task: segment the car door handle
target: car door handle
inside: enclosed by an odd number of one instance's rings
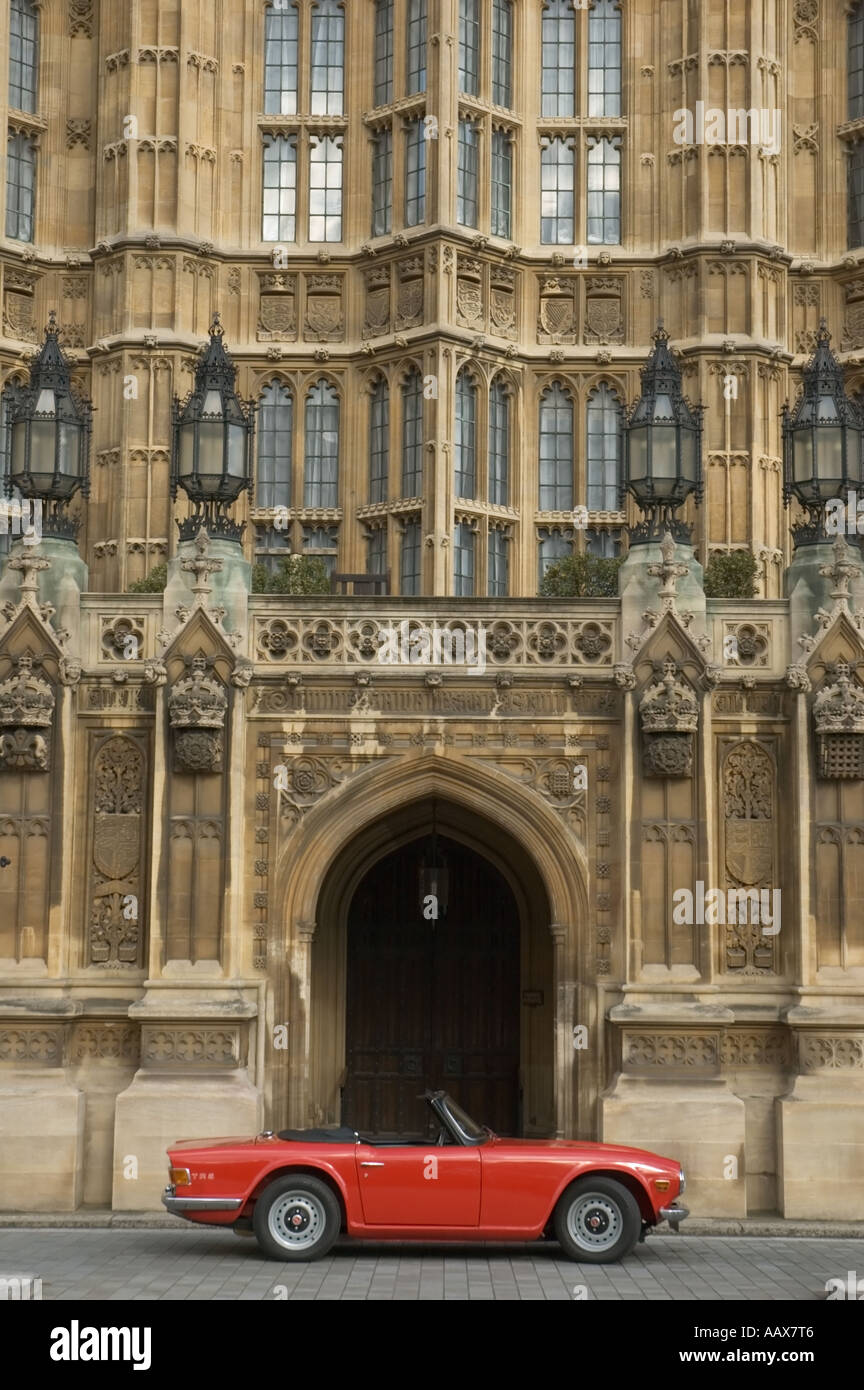
[[[367,1167],[381,1167],[385,1166],[383,1162],[379,1161],[361,1161],[360,1166]]]

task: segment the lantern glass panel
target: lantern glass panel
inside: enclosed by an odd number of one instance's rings
[[[644,426],[630,431],[629,436],[629,471],[630,481],[637,482],[645,479],[647,474],[647,454],[648,429]]]
[[[665,480],[675,480],[677,476],[677,458],[676,439],[677,431],[674,426],[655,426],[652,431],[651,473],[656,484],[663,484]]]
[[[696,436],[694,432],[688,429],[681,429],[681,472],[683,480],[695,484],[697,480],[696,461]]]
[[[34,419],[31,426],[29,466],[32,478],[38,488],[50,489],[53,484],[55,469],[55,451],[57,443],[57,425],[55,419],[45,420]]]
[[[185,479],[193,473],[194,459],[194,444],[195,430],[193,426],[188,425],[180,427],[179,467],[179,476]]]
[[[73,425],[62,421],[58,427],[58,447],[57,468],[66,486],[77,481],[78,467],[77,457],[79,437],[79,430]]]
[[[827,396],[821,396],[818,401],[818,408],[817,417],[819,421],[835,420],[839,418],[836,403],[833,397]]]
[[[221,421],[215,422],[200,421],[198,425],[198,481],[202,489],[208,493],[215,493],[221,484],[223,465],[223,426]]]
[[[55,414],[56,410],[55,396],[53,390],[46,388],[41,388],[36,406],[36,414],[49,415]]]
[[[21,476],[24,472],[26,464],[27,422],[22,420],[13,424],[11,430],[11,458],[10,471],[13,478]]]
[[[233,478],[242,478],[245,474],[245,451],[246,431],[243,425],[232,424],[227,426],[228,444],[227,473]]]
[[[817,463],[818,478],[829,485],[842,480],[842,459],[843,431],[841,427],[835,427],[820,428],[816,431]]]
[[[209,389],[206,394],[202,409],[202,414],[206,416],[222,415],[222,403],[219,391],[215,389]]]
[[[796,431],[793,436],[793,474],[795,482],[803,484],[808,483],[813,475],[813,443],[812,432],[808,429]]]
[[[671,400],[669,396],[665,394],[660,394],[655,398],[654,409],[654,420],[667,420],[675,418]]]

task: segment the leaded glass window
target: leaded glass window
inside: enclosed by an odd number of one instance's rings
[[[34,146],[27,134],[14,134],[8,137],[7,147],[6,202],[6,237],[25,242],[32,242],[34,236],[36,155]]]
[[[262,240],[287,243],[296,241],[297,148],[295,136],[265,135],[264,140],[263,163],[262,218]]]
[[[474,498],[476,494],[476,411],[477,391],[475,385],[467,371],[463,369],[458,375],[456,383],[454,447],[454,487],[457,497]]]
[[[293,426],[293,399],[290,390],[277,380],[273,380],[264,389],[261,395],[257,416],[257,457],[256,504],[260,507],[290,506]]]
[[[619,485],[621,446],[619,404],[616,394],[605,384],[601,384],[590,396],[587,408],[587,506],[589,511],[602,510],[617,510],[619,506]]]
[[[464,522],[454,525],[454,596],[470,597],[474,595],[475,555],[475,531],[469,523]]]
[[[404,498],[416,497],[420,495],[422,487],[423,451],[423,391],[421,374],[413,368],[402,385],[402,474],[401,493]]]
[[[864,117],[864,3],[858,3],[849,16],[848,27],[848,120],[855,120]]]
[[[370,435],[369,448],[370,468],[369,503],[386,502],[388,493],[389,453],[389,388],[384,380],[379,379],[372,391],[370,402]]]
[[[512,0],[492,0],[492,102],[508,109],[512,107],[512,17],[513,13]]]
[[[335,0],[317,0],[312,9],[312,27],[310,108],[311,114],[343,115],[344,60],[344,8]]]
[[[473,122],[460,120],[459,125],[457,178],[457,221],[463,226],[477,227],[478,169],[478,130]]]
[[[509,498],[510,409],[509,395],[502,382],[497,380],[491,384],[489,399],[489,466],[488,499],[490,503],[507,506]]]
[[[479,91],[480,41],[480,0],[460,0],[459,9],[459,92],[471,95],[477,95]]]
[[[417,596],[420,592],[421,570],[421,527],[419,519],[405,523],[401,545],[400,570],[400,591],[403,596]]]
[[[394,11],[393,0],[377,0],[375,12],[374,100],[376,106],[391,102],[393,95],[393,44],[394,38],[393,17]]]
[[[378,131],[374,137],[373,146],[372,201],[372,236],[378,236],[390,233],[392,222],[392,133],[390,129]]]
[[[292,4],[284,7],[270,7],[265,10],[264,101],[264,112],[268,114],[297,114],[299,17],[296,5]]]
[[[621,116],[621,14],[617,0],[595,0],[594,7],[588,13],[588,117]]]
[[[500,130],[492,133],[491,160],[491,231],[493,235],[510,238],[511,234],[512,170],[512,146],[508,132]]]
[[[574,244],[574,180],[575,166],[572,142],[556,138],[545,142],[541,151],[541,243],[546,244]]]
[[[8,105],[14,109],[34,114],[37,106],[38,72],[38,12],[30,0],[11,0],[9,22],[9,86]]]
[[[405,226],[420,225],[425,219],[426,153],[425,127],[422,120],[418,118],[410,123],[406,139],[405,184]]]
[[[541,111],[543,116],[572,117],[575,113],[575,16],[572,0],[550,0],[542,14],[541,36],[542,56],[541,91]]]
[[[495,526],[489,528],[488,537],[488,597],[507,597],[509,584],[508,567],[508,539],[504,528]]]
[[[588,153],[587,235],[588,243],[619,244],[621,240],[620,201],[620,146],[617,140],[601,139],[590,143]]]
[[[306,398],[305,419],[304,507],[330,507],[338,505],[338,472],[340,417],[340,404],[337,391],[323,378],[312,387]]]
[[[337,242],[342,240],[342,137],[318,137],[310,136],[309,237],[310,242]]]
[[[406,59],[407,93],[411,94],[424,91],[426,87],[427,4],[427,0],[408,0],[407,46]]]
[[[539,506],[540,510],[571,510],[573,505],[573,406],[571,397],[559,384],[554,383],[542,394],[540,406],[539,453],[540,473]]]

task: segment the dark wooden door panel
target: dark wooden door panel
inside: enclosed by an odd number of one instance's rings
[[[439,848],[449,867],[449,902],[446,914],[434,922],[423,918],[419,874],[420,860],[428,842],[419,841],[378,862],[359,886],[349,914],[347,1005],[347,1074],[343,1097],[343,1121],[368,1134],[427,1135],[427,1109],[418,1098],[424,1089],[446,1088],[469,1113],[501,1134],[517,1133],[519,1045],[519,920],[510,889],[492,865],[463,846],[439,836]]]

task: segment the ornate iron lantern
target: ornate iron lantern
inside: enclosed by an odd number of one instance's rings
[[[41,349],[30,365],[28,385],[9,385],[10,401],[8,418],[11,438],[10,465],[5,484],[6,495],[11,496],[16,487],[23,498],[42,499],[43,507],[42,533],[74,540],[80,521],[70,517],[66,509],[71,498],[80,490],[86,499],[89,491],[89,461],[92,406],[90,400],[74,391],[71,385],[71,365],[59,345],[56,312],[51,310]]]
[[[858,488],[862,481],[862,451],[864,447],[864,415],[858,405],[846,394],[841,366],[830,347],[831,336],[824,317],[820,322],[814,355],[803,369],[803,387],[793,409],[786,402],[782,411],[784,470],[784,504],[788,506],[791,496],[795,497],[807,514],[807,520],[792,528],[795,546],[813,544],[829,539],[825,524],[825,505],[833,499],[846,498],[849,490]]]
[[[657,542],[668,529],[675,539],[690,542],[690,528],[674,518],[674,513],[692,493],[698,504],[702,490],[702,418],[704,407],[691,405],[682,392],[680,371],[669,348],[669,337],[661,320],[653,337],[654,347],[647,363],[641,370],[642,393],[630,410],[622,408],[624,468],[620,492],[622,503],[627,492],[631,492],[647,519],[630,529],[630,544]]]
[[[171,483],[172,497],[176,497],[178,484],[196,505],[196,513],[180,524],[180,539],[192,539],[202,526],[209,533],[240,540],[244,528],[226,516],[226,509],[251,485],[254,402],[240,400],[235,391],[236,369],[223,344],[223,330],[217,313],[210,327],[210,341],[195,371],[195,386],[182,404],[175,395],[173,405],[173,438]]]

